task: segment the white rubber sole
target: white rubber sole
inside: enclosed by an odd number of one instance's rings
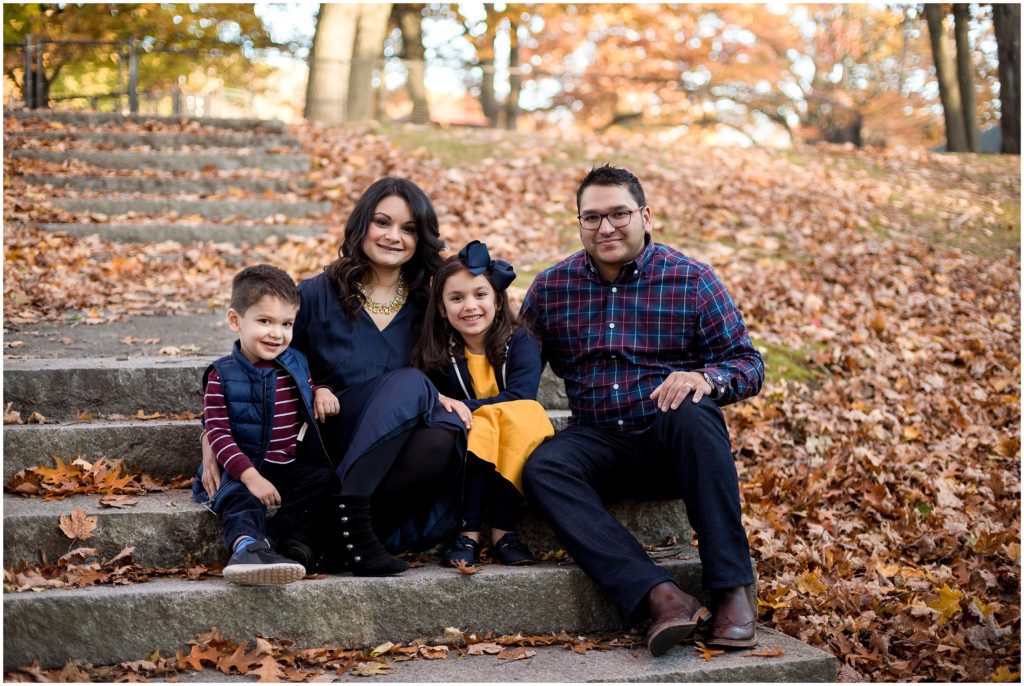
[[[274,563],[272,564],[238,564],[225,567],[223,571],[223,578],[232,583],[242,585],[283,585],[302,579],[305,575],[305,570],[302,565],[295,563]]]

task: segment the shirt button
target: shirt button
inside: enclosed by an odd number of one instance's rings
[[[638,274],[638,270],[634,270],[633,272],[634,276],[636,274]]]
[[[615,389],[615,390],[619,389],[619,384],[615,383],[617,384],[613,384],[613,389]]]
[[[610,323],[609,326],[610,329],[614,329],[615,328],[615,324],[614,323]]]
[[[621,426],[624,424],[624,421],[620,419],[617,423]]]
[[[615,359],[618,357],[614,354],[610,355],[611,359]]]
[[[615,287],[614,286],[611,290],[612,293],[617,293],[617,288]]]

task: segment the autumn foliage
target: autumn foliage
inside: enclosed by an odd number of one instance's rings
[[[212,243],[128,245],[19,228],[5,228],[5,319],[18,324],[59,318],[96,308],[102,322],[128,314],[170,313],[224,305],[230,277],[241,263],[274,262],[300,278],[313,275],[335,256],[343,219],[365,186],[382,175],[405,175],[422,185],[437,206],[443,238],[456,249],[473,237],[487,241],[493,255],[512,261],[521,275],[509,293],[519,298],[536,271],[578,248],[574,200],[576,182],[592,165],[609,161],[628,167],[642,179],[654,217],[654,237],[712,265],[730,289],[767,364],[767,380],[761,396],[726,409],[741,481],[744,516],[759,577],[760,621],[834,653],[844,666],[844,678],[990,681],[1020,678],[1020,160],[900,150],[865,152],[839,147],[778,152],[685,146],[668,136],[562,138],[480,131],[366,127],[341,130],[304,125],[294,128],[315,163],[302,197],[332,201],[331,235],[237,247]],[[41,163],[6,159],[5,218],[48,212],[45,197],[30,194],[20,177]]]

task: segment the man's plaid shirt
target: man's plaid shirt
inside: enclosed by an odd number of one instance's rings
[[[638,259],[625,265],[614,282],[606,282],[592,265],[584,249],[539,274],[527,292],[520,315],[541,338],[543,356],[556,375],[564,379],[572,413],[571,424],[584,424],[635,432],[645,429],[654,419],[658,407],[649,395],[674,371],[707,372],[720,391],[714,401],[723,406],[757,394],[765,377],[762,357],[752,345],[742,317],[725,288],[711,268],[665,245],[653,242],[648,235],[645,249]]]

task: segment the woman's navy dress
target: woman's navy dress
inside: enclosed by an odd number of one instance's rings
[[[456,452],[464,456],[466,441],[464,427],[458,417],[440,406],[436,389],[422,372],[410,367],[410,358],[423,317],[423,309],[408,301],[382,332],[362,308],[353,322],[343,310],[336,288],[325,272],[301,283],[299,287],[301,302],[294,328],[293,345],[306,355],[314,384],[329,385],[339,398],[342,411],[324,424],[322,433],[337,472],[342,481],[355,463],[370,451],[385,441],[418,425],[450,430],[456,433]],[[399,550],[428,547],[440,541],[458,526],[458,485],[454,482],[450,493],[441,493],[428,512],[412,513],[404,525],[383,540],[387,548]]]

